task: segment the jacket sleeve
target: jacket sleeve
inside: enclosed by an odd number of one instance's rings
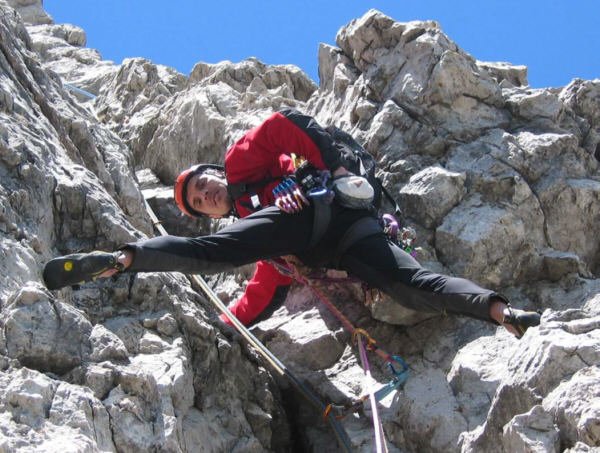
[[[319,125],[313,117],[304,114],[294,109],[283,109],[278,113],[284,118],[294,125],[297,133],[302,133],[303,139],[307,137],[317,149],[320,156],[326,168],[333,172],[343,164],[342,154],[342,149],[339,148],[339,144],[335,142],[329,132]],[[318,166],[309,156],[304,156],[319,168],[324,168]],[[289,140],[289,136],[282,136],[283,141]]]
[[[292,109],[287,109],[273,114],[257,127],[249,131],[228,149],[225,158],[225,167],[228,183],[232,185],[242,183],[247,184],[271,181],[256,191],[262,206],[272,205],[274,198],[271,191],[282,178],[294,172],[291,154],[304,158],[320,169],[328,169],[332,172],[342,165],[342,153],[327,131],[318,124],[315,119]],[[236,208],[241,218],[254,211],[249,208],[251,195],[247,194],[236,201]]]
[[[275,267],[264,261],[258,261],[254,275],[247,284],[245,291],[241,298],[228,308],[245,326],[251,324],[272,302],[278,288],[289,286],[293,280],[289,277],[283,275],[275,269]],[[225,323],[233,325],[223,313],[220,317]]]
[[[318,168],[334,171],[341,165],[341,152],[331,137],[312,117],[301,114],[295,110],[283,110],[272,115],[261,124],[247,133],[228,150],[225,159],[225,165],[228,182],[233,183],[244,182],[249,183],[263,180],[269,177],[280,177],[293,173],[291,154],[303,157]]]

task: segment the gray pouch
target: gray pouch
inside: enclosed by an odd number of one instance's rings
[[[335,198],[340,205],[354,209],[366,209],[371,206],[374,198],[374,189],[365,177],[354,175],[346,175],[336,178],[332,182],[332,189],[335,194]]]

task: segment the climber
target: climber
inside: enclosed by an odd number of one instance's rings
[[[123,272],[175,271],[205,274],[220,272],[257,261],[256,270],[242,297],[229,308],[244,325],[252,324],[275,299],[284,297],[292,279],[280,273],[270,260],[292,255],[308,267],[336,267],[386,293],[403,306],[419,311],[460,314],[501,325],[520,338],[528,328],[540,324],[540,314],[513,308],[504,296],[465,279],[441,275],[425,269],[411,256],[386,237],[372,209],[342,206],[346,188],[332,198],[324,184],[329,173],[334,181],[358,180],[354,187],[357,198],[369,195],[369,185],[361,186],[360,179],[348,171],[349,159],[327,131],[319,126],[314,119],[289,108],[273,114],[257,127],[249,131],[227,150],[224,167],[208,164],[197,165],[181,173],[175,182],[175,200],[182,212],[190,216],[205,216],[216,218],[234,215],[241,219],[210,235],[193,238],[164,236],[127,244],[114,253],[96,252],[69,255],[51,260],[44,269],[44,279],[48,288],[53,289]]]

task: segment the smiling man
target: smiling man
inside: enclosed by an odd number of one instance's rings
[[[290,109],[273,114],[257,127],[249,131],[226,152],[224,167],[211,164],[196,165],[182,172],[174,183],[175,200],[181,211],[190,216],[207,216],[215,218],[233,215],[242,218],[212,235],[191,238],[164,236],[128,244],[115,253],[94,252],[61,257],[49,262],[44,271],[44,280],[51,289],[111,275],[117,272],[174,271],[209,274],[256,262],[256,270],[242,297],[229,308],[246,325],[256,321],[273,301],[282,299],[291,283],[290,277],[279,273],[270,260],[292,254],[306,266],[337,268],[386,293],[401,305],[419,311],[459,314],[502,325],[519,338],[528,328],[540,324],[540,314],[512,308],[504,296],[465,279],[439,274],[424,268],[412,257],[386,236],[373,207],[349,207],[341,198],[309,197],[310,193],[328,180],[328,174],[336,180],[349,176],[347,168],[355,168],[357,158],[311,117]],[[71,270],[65,271],[67,261]]]
[[[208,164],[195,166],[179,175],[176,182],[176,186],[175,195],[177,204],[183,212],[190,216],[206,216],[212,218],[221,218],[231,213],[233,208],[233,202],[227,191],[227,183],[223,174],[222,168]]]

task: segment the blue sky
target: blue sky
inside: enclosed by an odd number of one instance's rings
[[[444,32],[464,50],[483,61],[503,61],[527,66],[529,83],[534,87],[564,86],[574,78],[592,79],[600,77],[600,0],[594,0],[389,0],[369,1],[347,0],[306,0],[294,2],[282,0],[231,0],[227,1],[175,0],[168,2],[164,0],[43,0],[44,7],[57,23],[72,23],[83,28],[87,35],[87,46],[98,50],[103,58],[118,63],[129,57],[146,57],[155,63],[170,66],[187,75],[198,61],[214,63],[224,60],[237,61],[253,56],[268,64],[296,64],[318,83],[318,47],[320,42],[334,45],[337,31],[353,19],[360,17],[372,7],[401,22],[432,19],[439,22]]]

